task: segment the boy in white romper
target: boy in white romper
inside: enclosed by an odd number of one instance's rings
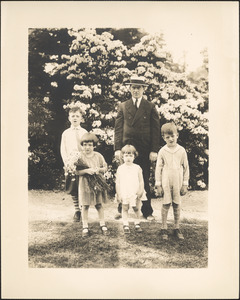
[[[185,195],[187,191],[188,186],[189,174],[189,167],[188,163],[187,154],[184,148],[178,144],[177,145],[178,134],[176,125],[173,123],[165,123],[161,129],[161,133],[166,145],[161,148],[158,154],[155,173],[155,185],[157,189],[157,193],[160,197],[163,196],[162,209],[162,226],[161,233],[162,239],[166,240],[168,239],[167,226],[167,217],[169,208],[172,202],[173,208],[175,225],[174,232],[177,238],[184,239],[183,235],[179,229],[180,215],[180,209],[181,195]]]

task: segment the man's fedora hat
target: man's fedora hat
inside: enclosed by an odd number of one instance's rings
[[[129,85],[136,85],[147,86],[149,85],[145,83],[145,79],[142,75],[141,77],[135,75],[130,78],[130,81],[127,82],[124,84]]]

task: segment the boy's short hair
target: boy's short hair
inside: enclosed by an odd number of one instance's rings
[[[81,115],[82,113],[82,112],[80,108],[78,107],[73,107],[69,109],[68,114],[77,112],[78,110]]]
[[[161,135],[164,136],[164,134],[168,134],[172,135],[173,134],[178,133],[178,131],[176,125],[172,122],[168,122],[170,123],[164,123],[166,124],[162,125],[161,130]]]
[[[134,154],[135,158],[138,156],[138,153],[136,149],[133,145],[129,144],[126,144],[123,148],[122,146],[121,153],[122,157],[123,155],[123,154],[127,153],[131,153]]]
[[[80,140],[80,144],[83,145],[84,141],[85,143],[92,142],[93,142],[93,145],[96,145],[98,141],[98,139],[95,134],[91,133],[85,133]]]

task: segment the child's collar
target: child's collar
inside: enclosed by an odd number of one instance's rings
[[[72,129],[81,129],[81,126],[79,125],[76,127],[72,125],[69,127]]]
[[[180,145],[178,143],[174,149],[169,148],[166,144],[164,147],[165,150],[171,153],[175,153],[176,152],[180,149]]]

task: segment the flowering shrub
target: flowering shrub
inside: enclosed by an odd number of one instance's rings
[[[99,138],[97,149],[105,158],[108,164],[107,181],[114,188],[115,175],[117,164],[113,159],[114,125],[118,104],[127,99],[130,95],[128,86],[124,84],[134,72],[145,77],[149,85],[144,96],[150,101],[154,102],[160,117],[161,124],[170,121],[175,121],[179,131],[179,143],[187,149],[190,167],[190,186],[195,189],[205,189],[208,184],[208,94],[207,85],[203,86],[203,82],[191,82],[185,73],[180,72],[181,68],[174,64],[165,44],[162,34],[146,35],[141,38],[140,42],[130,47],[125,46],[122,41],[115,40],[109,32],[103,32],[99,34],[93,29],[81,29],[79,30],[67,30],[71,40],[68,53],[61,53],[52,56],[43,68],[49,76],[49,85],[53,91],[49,96],[49,102],[60,101],[56,117],[61,114],[70,107],[72,102],[80,106],[84,120],[81,125],[89,131],[93,131]],[[68,97],[59,98],[60,90],[64,82],[64,91],[68,91]],[[154,181],[153,174],[154,165],[151,176],[151,188],[153,188]]]

